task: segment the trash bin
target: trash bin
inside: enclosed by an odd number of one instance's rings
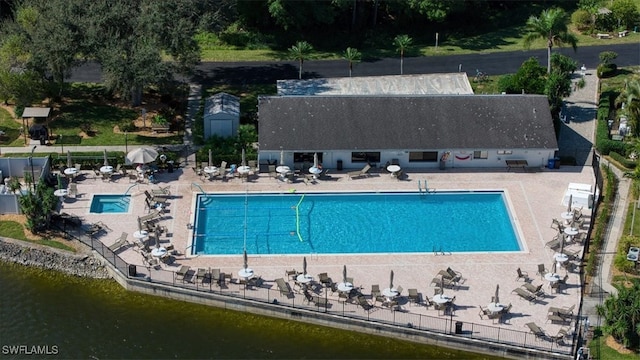
[[[462,330],[463,322],[458,321],[458,322],[455,323],[455,334],[462,334]]]
[[[130,263],[128,273],[129,271],[129,276],[134,277],[137,275],[137,270],[136,265]]]
[[[446,161],[442,160],[440,160],[439,165],[440,170],[445,170],[446,165]]]
[[[173,173],[174,169],[174,162],[172,161],[168,161],[167,163],[168,173]]]
[[[560,167],[560,158],[557,158],[556,156],[554,163],[554,169],[559,169]]]
[[[548,160],[548,168],[550,169],[554,169],[555,167],[555,158],[551,158],[549,159]]]
[[[337,169],[338,171],[342,171],[343,169],[343,161],[341,160],[337,160]]]

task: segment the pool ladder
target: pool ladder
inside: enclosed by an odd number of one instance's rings
[[[201,186],[196,183],[192,183],[191,186],[195,186],[196,187],[200,190],[202,194],[206,194],[206,193],[201,187]]]
[[[420,194],[425,195],[428,193],[432,192],[428,187],[427,181],[426,179],[424,180],[418,180],[418,189]],[[424,188],[422,188],[422,181],[424,181]]]

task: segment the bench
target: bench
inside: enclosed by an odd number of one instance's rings
[[[528,166],[528,164],[527,160],[506,160],[507,170],[508,172],[511,168],[515,167],[519,167],[523,169],[525,169],[526,166]]]
[[[629,31],[627,30],[622,30],[624,31],[619,31],[618,33],[618,37],[624,37],[628,35]]]
[[[598,38],[599,39],[609,39],[611,38],[610,34],[606,33],[599,33],[596,35]]]
[[[170,131],[170,126],[168,125],[152,124],[152,131],[155,132],[159,133],[161,132],[165,132],[165,133]]]

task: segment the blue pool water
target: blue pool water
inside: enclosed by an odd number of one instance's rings
[[[503,192],[457,192],[428,194],[410,193],[279,194],[263,194],[255,195],[203,194],[198,196],[194,235],[193,254],[242,254],[246,233],[246,246],[248,254],[294,254],[417,253],[438,251],[451,252],[497,252],[520,251],[521,247],[514,230]]]
[[[90,213],[103,213],[107,214],[122,213],[127,213],[129,210],[130,199],[130,195],[94,195],[91,204],[90,209]]]

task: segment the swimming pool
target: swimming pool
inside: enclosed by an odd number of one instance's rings
[[[112,214],[121,213],[129,213],[130,195],[94,195],[91,204],[90,209],[90,213]]]
[[[504,192],[486,192],[414,193],[348,193],[294,194],[202,194],[197,197],[192,253],[203,255],[230,255],[242,253],[246,237],[247,252],[251,254],[294,254],[421,253],[438,251],[451,252],[501,252],[522,251],[521,246],[513,227]]]

